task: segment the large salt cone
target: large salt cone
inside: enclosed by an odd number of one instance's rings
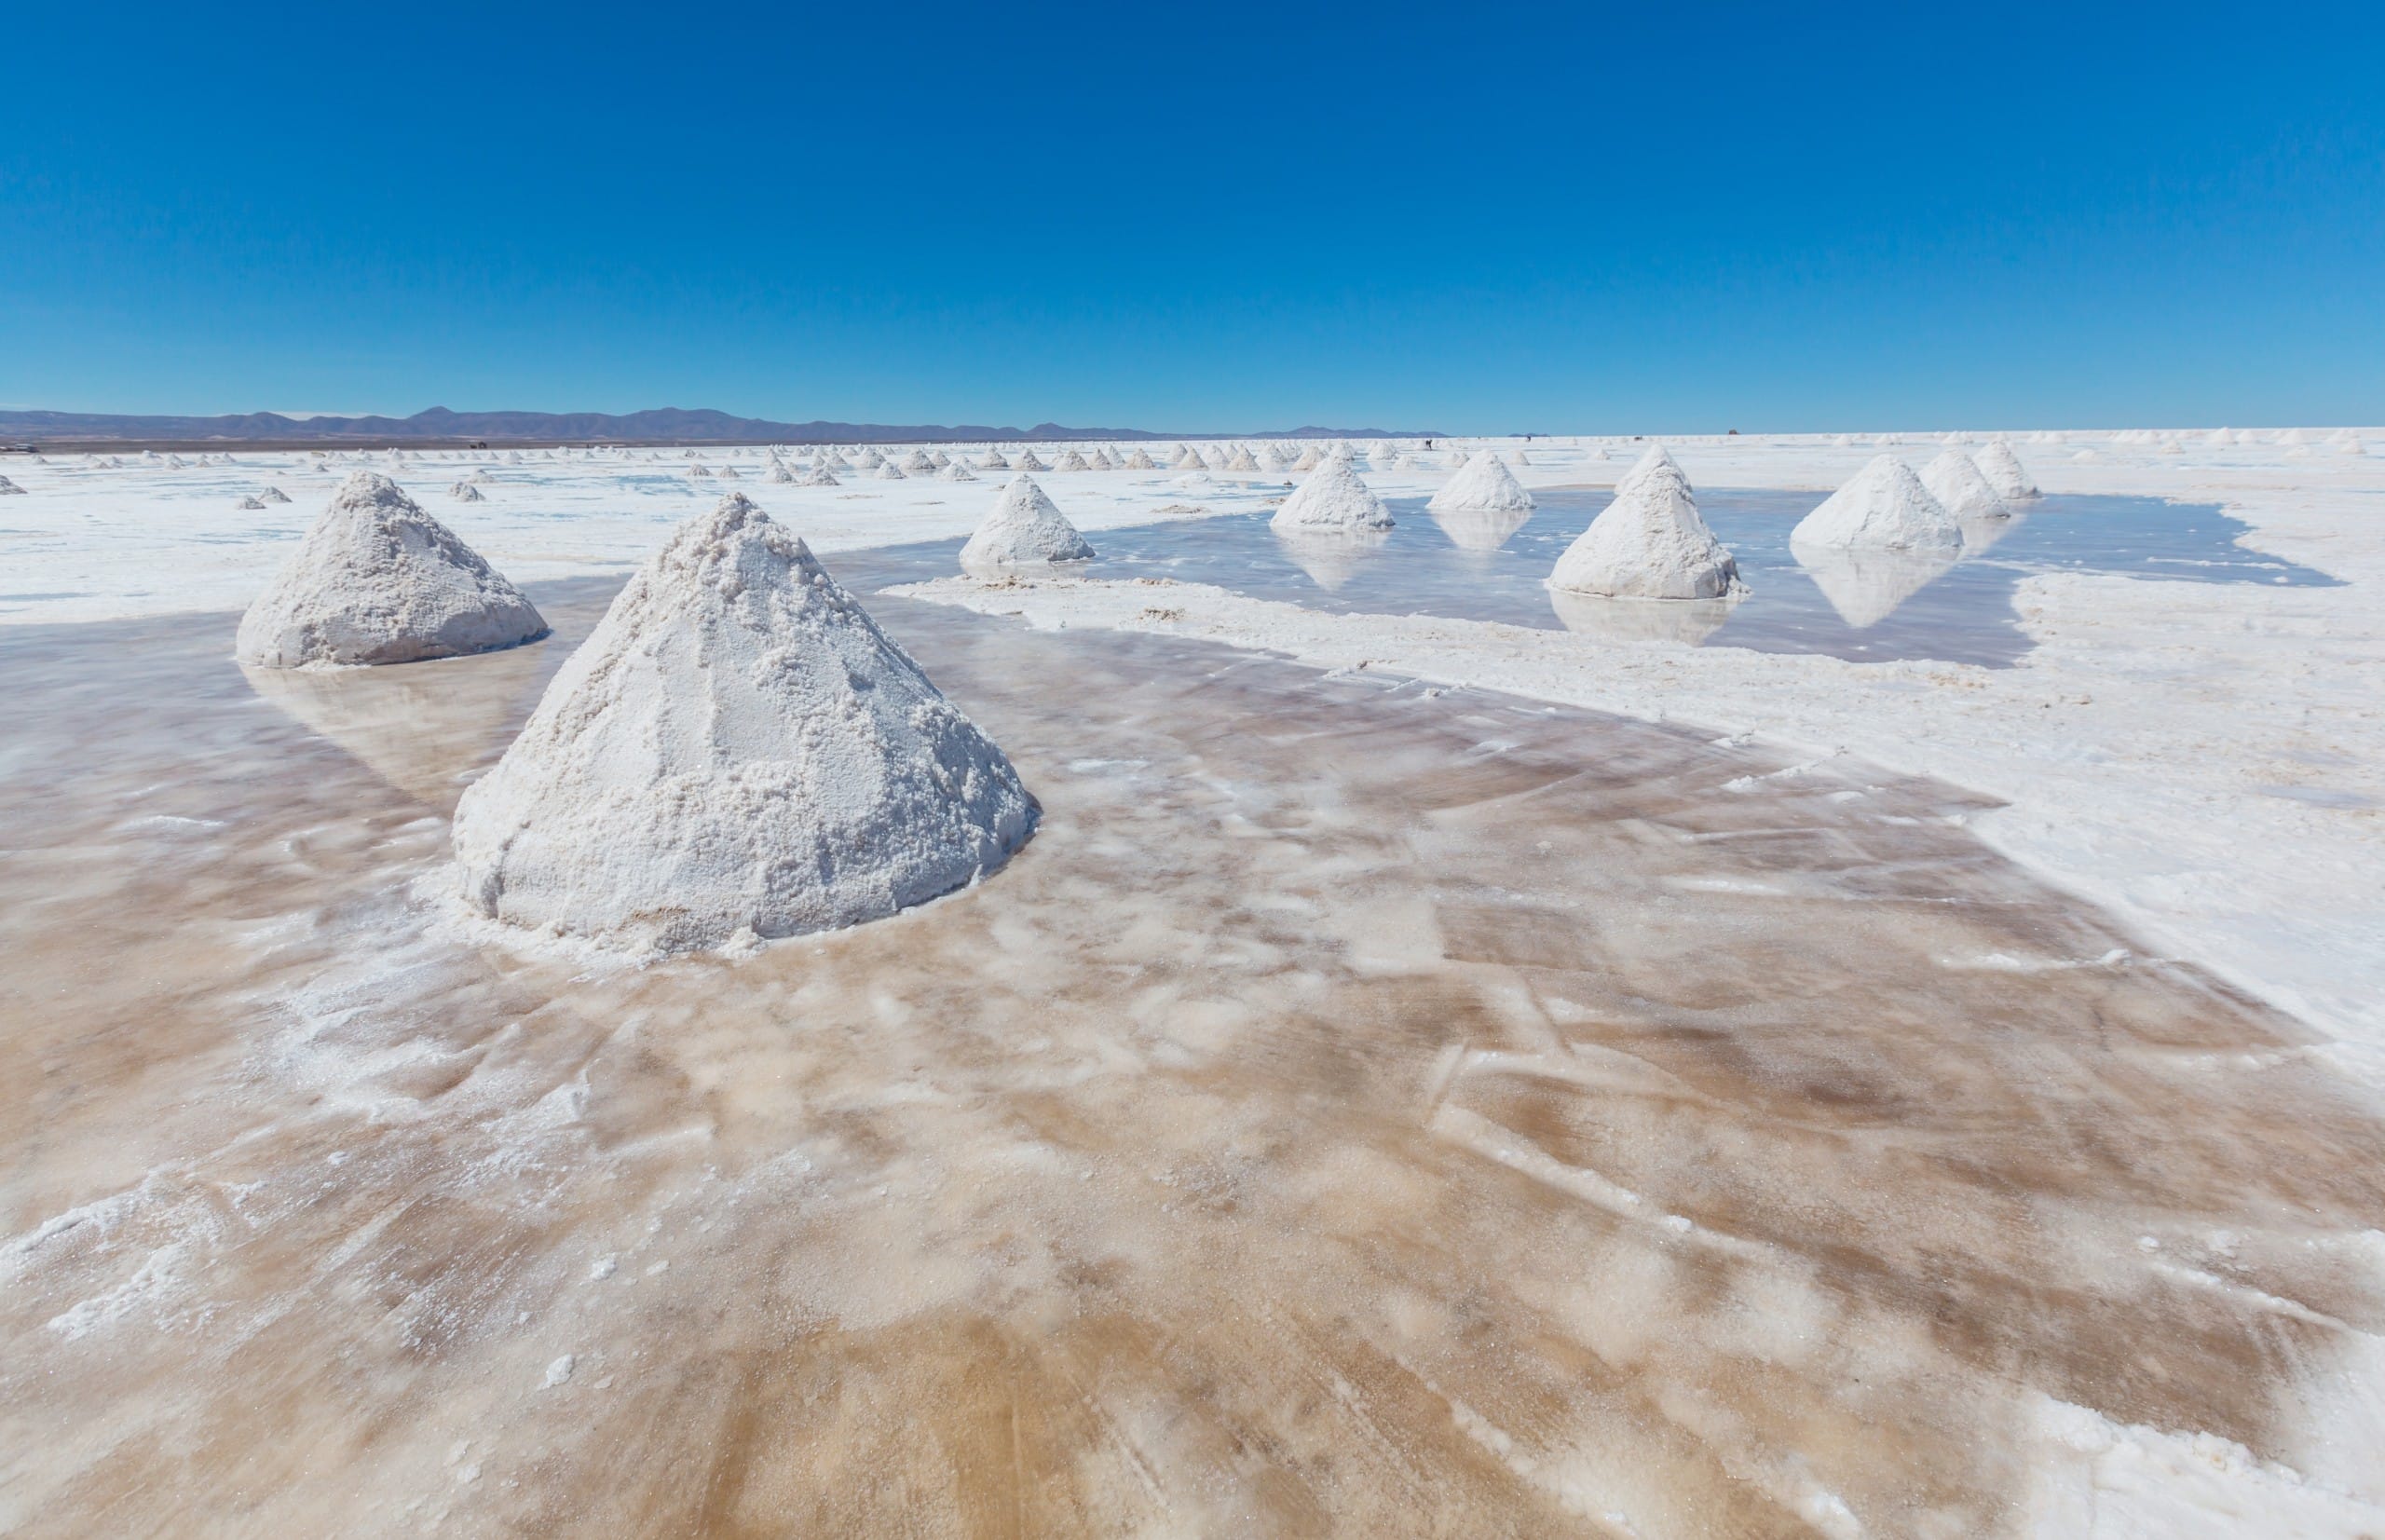
[[[1433,496],[1427,506],[1432,512],[1462,510],[1529,512],[1534,506],[1533,498],[1513,475],[1507,465],[1487,450],[1476,455]]]
[[[1490,509],[1429,507],[1430,515],[1454,547],[1466,552],[1488,552],[1501,549],[1533,516],[1530,506],[1519,509]]]
[[[2009,443],[2000,439],[1987,443],[1974,458],[1978,469],[2000,498],[2018,499],[2038,496],[2037,487]]]
[[[960,561],[964,567],[997,567],[1087,560],[1096,552],[1030,477],[1020,473],[1002,491],[993,508],[961,552]]]
[[[1677,484],[1686,493],[1690,489],[1685,475],[1662,443],[1651,445],[1617,482],[1615,490],[1617,497],[1644,482],[1655,480]]]
[[[1389,529],[1395,522],[1384,504],[1370,490],[1344,458],[1328,458],[1283,502],[1271,520],[1271,526],[1280,530],[1320,529]]]
[[[1552,587],[1548,592],[1553,609],[1566,630],[1609,641],[1630,643],[1667,642],[1694,647],[1699,645],[1727,622],[1737,604],[1735,599],[1680,600],[1661,602],[1589,594]]]
[[[1683,479],[1668,458],[1664,468],[1625,478],[1615,499],[1559,557],[1548,580],[1551,587],[1587,594],[1645,600],[1711,600],[1745,593],[1733,557],[1706,525]]]
[[[1275,530],[1279,544],[1286,556],[1325,592],[1335,592],[1345,586],[1389,538],[1386,528],[1359,526],[1297,526]]]
[[[383,475],[363,470],[351,474],[273,580],[244,615],[236,638],[236,657],[243,663],[262,667],[394,664],[497,650],[542,637],[549,629],[531,603],[473,551]]]
[[[2008,517],[2010,512],[1976,463],[1960,448],[1948,448],[1933,458],[1920,478],[1939,502],[1960,522]]]
[[[1938,553],[1958,552],[1963,542],[1959,525],[1904,462],[1891,454],[1875,457],[1858,474],[1807,515],[1790,532],[1792,545],[1847,549],[1871,549]]]
[[[1905,602],[1954,566],[1959,559],[1958,551],[1942,549],[1921,551],[1792,544],[1792,555],[1849,628],[1863,630],[1885,620]]]
[[[566,661],[504,758],[463,795],[452,826],[463,899],[483,914],[525,930],[640,957],[827,930],[878,919],[970,883],[1002,862],[1029,838],[1039,811],[1008,761],[821,567],[801,541],[737,494],[687,525],[631,579],[586,643]]]

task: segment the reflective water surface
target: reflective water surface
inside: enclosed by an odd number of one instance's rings
[[[2330,1427],[2312,1388],[2384,1318],[2361,1248],[2385,1220],[2385,1125],[2304,1052],[2308,1035],[2003,864],[1954,823],[1977,806],[1948,788],[1485,694],[1315,672],[1164,637],[1031,633],[957,610],[872,601],[885,624],[1013,755],[1047,812],[1033,844],[985,885],[881,924],[723,961],[596,975],[470,943],[415,892],[442,865],[454,794],[495,756],[608,593],[591,583],[535,590],[557,638],[497,656],[297,679],[243,677],[226,616],[0,634],[15,729],[2,743],[1,958],[0,1526],[26,1535],[502,1533],[1988,1534],[2017,1532],[2037,1501],[2045,1397],[2168,1429],[2204,1429],[2324,1472]],[[844,557],[857,590],[909,575],[906,561]]]
[[[2004,667],[2029,649],[2011,604],[2017,581],[2033,571],[2071,570],[2193,581],[2332,584],[2336,579],[2234,544],[2250,527],[2215,508],[2129,497],[2050,497],[2019,502],[2015,518],[1970,522],[1961,559],[1790,549],[1788,531],[1821,499],[1816,492],[1699,491],[1700,511],[1736,558],[1751,593],[1739,604],[1619,602],[1550,592],[1544,583],[1560,554],[1612,498],[1606,489],[1563,488],[1540,492],[1530,514],[1431,513],[1422,498],[1390,499],[1398,524],[1388,532],[1288,538],[1268,529],[1263,512],[1111,530],[1093,538],[1098,558],[1081,569],[1090,578],[1164,576],[1336,612],[1422,614],[1596,633],[1621,641],[1660,640],[1782,652],[1819,652],[1855,660],[1928,659]],[[922,579],[947,574],[958,541],[903,548]]]

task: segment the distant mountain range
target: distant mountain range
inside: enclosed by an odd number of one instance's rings
[[[1133,429],[1064,426],[1046,422],[1027,429],[982,425],[888,425],[824,421],[791,423],[739,417],[714,410],[658,409],[627,414],[503,412],[459,413],[437,406],[407,417],[313,416],[302,417],[259,413],[208,416],[133,416],[34,411],[0,411],[0,439],[20,441],[233,442],[358,442],[374,443],[429,441],[536,443],[788,443],[1024,442],[1090,440],[1441,437],[1435,432],[1307,426],[1288,429],[1229,433],[1163,433]]]

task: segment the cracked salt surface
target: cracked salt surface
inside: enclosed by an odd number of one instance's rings
[[[465,1530],[1223,1532],[2076,1533],[2092,1521],[2174,1534],[2237,1514],[2346,1535],[2381,1522],[2374,1382],[2385,1124],[2296,1023],[2174,961],[1984,849],[1956,823],[1985,804],[1939,784],[1484,692],[1317,671],[1165,636],[1051,632],[880,598],[872,612],[1014,756],[1047,811],[1040,838],[977,890],[860,930],[602,976],[459,943],[406,895],[447,853],[442,813],[500,750],[611,584],[536,589],[559,638],[511,653],[334,677],[355,693],[258,698],[227,661],[231,618],[20,630],[0,639],[20,710],[6,788],[26,834],[0,876],[11,1052],[39,1071],[2,1079],[0,1491],[26,1532],[165,1531],[200,1511],[289,1533],[395,1530],[428,1502]],[[905,564],[843,557],[838,573],[864,594]],[[131,792],[181,826],[127,825]]]

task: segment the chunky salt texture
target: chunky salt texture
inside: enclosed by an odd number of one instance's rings
[[[1904,462],[1890,453],[1878,456],[1791,530],[1792,543],[1831,547],[1925,551],[1958,550],[1964,540],[1958,523]]]
[[[1336,457],[1325,459],[1283,503],[1270,521],[1274,529],[1388,529],[1395,523],[1385,505],[1360,479],[1347,459]]]
[[[2033,497],[2038,495],[2037,487],[2009,443],[1999,439],[1988,443],[1974,458],[1977,467],[1999,497],[2008,499]]]
[[[2008,518],[2010,512],[1977,464],[1962,449],[1950,447],[1935,457],[1922,473],[1923,484],[1946,510],[1959,519]]]
[[[1608,597],[1669,600],[1710,600],[1745,593],[1733,558],[1703,521],[1683,474],[1661,447],[1652,449],[1619,484],[1617,496],[1560,557],[1549,579],[1551,588]]]
[[[548,626],[528,600],[457,536],[423,511],[386,476],[361,470],[351,474],[263,593],[251,605],[238,628],[235,656],[254,667],[291,667],[390,664],[491,651],[545,636]]]
[[[828,930],[881,918],[968,884],[1000,865],[1029,837],[1039,811],[1002,751],[954,706],[794,536],[739,494],[686,525],[628,583],[587,641],[566,663],[504,758],[462,796],[452,826],[461,896],[479,914],[531,933],[641,958]]]
[[[1498,511],[1531,511],[1533,501],[1507,467],[1494,454],[1485,451],[1477,454],[1434,495],[1427,506],[1433,511],[1462,510]]]
[[[959,557],[963,566],[998,566],[1086,560],[1096,552],[1030,477],[1020,473],[1002,490],[993,508],[964,546]]]

